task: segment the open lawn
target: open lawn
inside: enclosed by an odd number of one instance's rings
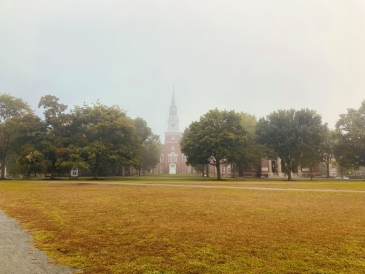
[[[293,182],[260,180],[256,181],[244,181],[230,180],[223,182],[190,178],[195,180],[160,180],[156,176],[156,180],[129,180],[136,183],[162,183],[167,186],[109,185],[96,185],[83,182],[9,181],[0,182],[0,208],[19,221],[23,227],[28,228],[35,239],[34,245],[44,250],[59,263],[81,269],[88,273],[365,273],[365,193],[288,191],[253,190],[226,188],[190,188],[191,185],[251,186],[276,188],[340,189],[365,190],[364,181],[301,181]],[[184,184],[179,187],[169,187],[168,184]]]

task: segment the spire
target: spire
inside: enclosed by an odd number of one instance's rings
[[[167,121],[168,121],[168,128],[167,132],[179,132],[179,120],[177,114],[177,107],[175,102],[174,91],[174,86],[173,88],[173,94],[171,104],[169,110],[169,117]]]
[[[175,106],[176,104],[175,105],[174,92],[174,85],[173,88],[173,97],[172,98],[171,105]]]

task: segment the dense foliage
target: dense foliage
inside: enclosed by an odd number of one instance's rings
[[[341,114],[339,120],[336,125],[336,128],[338,132],[338,143],[335,149],[335,155],[336,159],[340,165],[349,168],[357,168],[360,166],[365,166],[365,102],[364,100],[358,110],[349,108],[347,114]]]
[[[307,167],[312,167],[315,165],[320,163],[320,156],[321,134],[323,130],[323,126],[321,120],[321,116],[312,110],[304,109],[297,111],[293,109],[288,110],[279,110],[270,114],[265,118],[261,118],[257,125],[257,133],[259,142],[275,150],[282,161],[282,169],[288,176],[288,180],[291,180],[291,173],[296,171],[298,166]]]
[[[218,109],[214,109],[201,116],[199,121],[191,123],[188,130],[185,131],[184,136],[181,142],[181,151],[188,156],[188,164],[203,164],[210,163],[216,166],[217,170],[217,179],[221,180],[220,166],[237,151],[239,151],[246,139],[246,135],[247,133],[241,124],[241,118],[235,111],[219,111]]]
[[[9,152],[13,148],[16,143],[17,138],[20,136],[27,127],[26,125],[26,121],[27,116],[32,116],[31,110],[27,103],[25,103],[22,99],[14,97],[10,95],[5,93],[6,94],[0,94],[0,149],[1,179],[5,179],[5,172],[6,158]]]
[[[85,168],[92,172],[94,178],[98,178],[98,173],[113,165],[130,166],[143,170],[148,170],[155,166],[159,160],[160,150],[159,136],[155,136],[142,118],[132,119],[127,116],[125,111],[116,106],[107,106],[98,102],[92,105],[76,106],[67,113],[67,105],[60,103],[57,97],[50,95],[43,96],[40,100],[38,107],[44,109],[44,120],[36,116],[25,102],[8,94],[1,94],[0,99],[0,157],[1,163],[5,163],[7,157],[10,152],[8,159],[17,162],[11,165],[12,172],[30,175],[30,173],[50,173],[51,179],[55,179],[57,173],[68,172],[74,167]],[[2,171],[2,178],[6,173]],[[142,122],[143,128],[139,127]],[[2,168],[6,167],[2,164]]]

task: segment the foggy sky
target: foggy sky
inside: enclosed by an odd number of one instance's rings
[[[0,0],[0,92],[23,98],[43,118],[42,111],[37,109],[40,97],[49,94],[55,95],[71,109],[76,105],[91,104],[98,100],[107,105],[117,104],[133,118],[138,116],[144,118],[156,134],[163,135],[167,127],[168,110],[174,86],[181,131],[209,110],[215,108],[248,112],[259,118],[279,109],[307,108],[316,110],[331,127],[348,108],[358,108],[365,97],[365,1],[278,1],[99,1],[14,1]]]

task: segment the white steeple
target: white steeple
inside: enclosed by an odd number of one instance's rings
[[[168,122],[168,127],[167,131],[170,132],[179,132],[179,120],[177,114],[177,107],[175,102],[174,93],[174,87],[173,90],[173,95],[171,103],[169,110],[169,116],[167,120]]]

